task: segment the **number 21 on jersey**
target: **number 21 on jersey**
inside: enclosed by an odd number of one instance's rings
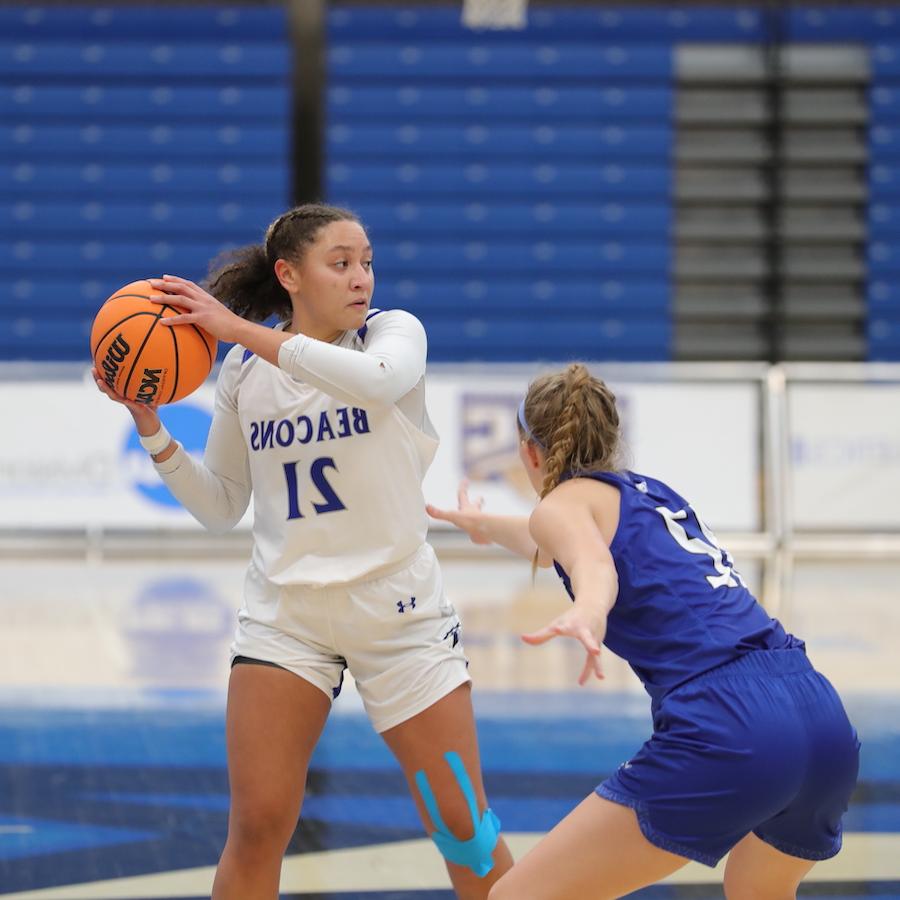
[[[313,484],[320,494],[323,502],[312,502],[311,506],[317,515],[347,509],[336,493],[325,475],[325,469],[337,469],[334,459],[329,457],[321,457],[314,460],[310,467],[310,476]],[[287,489],[288,511],[287,520],[305,518],[301,510],[300,491],[298,480],[298,461],[283,463]]]
[[[656,510],[662,517],[670,534],[683,549],[692,554],[707,555],[711,560],[717,575],[707,575],[706,579],[712,588],[746,586],[742,578],[734,568],[729,555],[719,545],[714,535],[691,507],[673,511],[659,505]],[[688,524],[690,512],[703,536],[690,536],[682,523]]]

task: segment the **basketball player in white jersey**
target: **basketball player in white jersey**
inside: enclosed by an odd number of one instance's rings
[[[365,231],[352,212],[312,203],[289,211],[270,225],[264,244],[239,250],[209,279],[210,293],[191,282],[169,275],[152,283],[180,313],[159,323],[193,323],[234,344],[219,372],[214,415],[202,464],[192,459],[166,431],[153,407],[121,400],[94,372],[99,389],[131,410],[142,443],[171,492],[211,532],[233,528],[254,499],[253,549],[233,644],[227,715],[228,760],[231,795],[228,837],[215,877],[213,900],[277,899],[281,861],[300,814],[308,763],[348,666],[371,720],[401,764],[424,823],[444,857],[458,898],[483,898],[512,862],[483,790],[466,663],[459,637],[459,619],[445,596],[435,553],[426,541],[427,521],[421,483],[438,443],[424,404],[426,337],[419,321],[403,310],[370,311],[374,282],[371,247]],[[283,320],[275,329],[257,324],[274,314]]]

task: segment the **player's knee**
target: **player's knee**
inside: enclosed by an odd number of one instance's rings
[[[296,809],[287,810],[283,805],[261,803],[242,808],[238,813],[233,809],[230,815],[228,839],[234,849],[246,854],[265,855],[272,853],[283,854],[297,823]]]
[[[438,808],[444,828],[450,838],[460,842],[464,842],[472,839],[475,832],[475,824],[468,808],[462,798],[442,796],[438,795],[437,800]]]
[[[474,791],[469,777],[458,754],[450,752],[444,755],[459,787],[459,796],[439,806],[424,771],[416,772],[416,783],[435,830],[431,834],[432,839],[446,861],[455,865],[467,867],[479,877],[485,877],[494,867],[493,854],[499,839],[500,823],[495,814],[489,809],[479,816]]]

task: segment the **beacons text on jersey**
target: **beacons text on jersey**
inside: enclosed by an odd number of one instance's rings
[[[324,410],[317,416],[300,415],[294,419],[267,420],[250,423],[250,447],[254,451],[290,446],[295,443],[306,444],[349,437],[349,436],[369,433],[370,429],[366,409],[340,407],[330,412]]]

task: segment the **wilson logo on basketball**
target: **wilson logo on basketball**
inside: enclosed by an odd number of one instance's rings
[[[101,363],[104,374],[104,381],[115,391],[115,379],[121,364],[130,352],[130,347],[120,332],[116,337],[109,347],[105,356]]]
[[[161,380],[161,376],[163,369],[159,368],[155,369],[145,368],[143,374],[136,398],[136,402],[150,404],[155,400],[160,387]]]
[[[217,353],[217,339],[193,323],[165,325],[166,320],[178,315],[178,310],[169,303],[166,294],[157,291],[146,279],[125,284],[99,308],[92,324],[90,339],[91,354],[101,378],[118,396],[142,404],[165,404],[177,402],[199,388],[211,372]]]

